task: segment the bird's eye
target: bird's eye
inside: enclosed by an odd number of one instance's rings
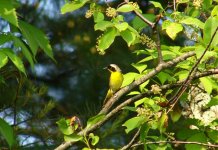
[[[113,72],[117,71],[116,70],[114,67],[110,66],[107,66],[109,67],[107,68]]]

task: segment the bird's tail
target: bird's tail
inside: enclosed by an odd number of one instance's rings
[[[103,106],[106,104],[107,100],[111,98],[113,95],[113,91],[110,89],[109,89],[103,103]]]

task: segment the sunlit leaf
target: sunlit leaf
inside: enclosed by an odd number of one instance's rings
[[[13,1],[11,0],[0,0],[0,17],[1,17],[9,22],[15,26],[18,27],[18,19],[17,17],[15,8],[13,6]]]
[[[1,53],[2,51],[5,55],[9,56],[8,57],[18,69],[19,70],[25,74],[26,74],[24,66],[22,61],[12,50],[8,48],[3,48],[5,49],[1,49]]]
[[[180,23],[184,23],[184,24],[196,26],[201,28],[202,30],[204,27],[204,23],[198,19],[197,18],[189,17],[187,18],[186,18],[180,21]]]
[[[60,131],[65,135],[72,135],[70,134],[74,133],[74,131],[72,127],[70,126],[65,118],[62,118],[56,122]]]
[[[5,138],[7,142],[10,147],[11,149],[12,147],[15,142],[13,128],[4,120],[0,118],[0,134]]]
[[[203,77],[201,78],[200,79],[200,80],[204,87],[205,90],[209,95],[212,91],[212,87],[213,89],[211,79],[208,78],[210,77]]]
[[[119,12],[129,12],[134,10],[134,8],[132,4],[125,4],[121,6],[116,10]]]
[[[113,28],[108,28],[110,29],[107,29],[103,35],[98,39],[98,49],[101,53],[105,53],[104,51],[112,44],[114,40],[117,35],[117,29]]]
[[[138,75],[139,77],[139,74],[132,72],[130,72],[124,75],[124,80],[122,84],[122,87],[126,86],[133,82]]]
[[[218,16],[218,5],[216,5],[211,12],[211,16]]]
[[[91,133],[89,135],[90,140],[91,138],[91,143],[93,146],[97,144],[99,140],[99,137],[94,135],[95,134]]]
[[[94,15],[94,22],[98,23],[99,22],[103,21],[104,19],[104,14],[100,12],[94,12],[93,17]]]
[[[136,38],[136,34],[127,29],[128,30],[123,31],[120,33],[122,37],[126,42],[129,47],[135,42]]]
[[[204,29],[203,32],[204,32],[203,35],[203,39],[206,45],[207,44],[209,43],[211,39],[213,34],[214,34],[215,31],[218,26],[218,17],[210,17],[205,23]],[[217,32],[211,44],[211,47],[213,47],[217,45],[218,43],[218,34]]]
[[[159,9],[164,10],[162,6],[159,2],[152,1],[148,1],[150,2],[157,8],[161,8]]]
[[[103,114],[99,114],[101,115],[97,115],[88,119],[87,123],[87,127],[85,128],[88,128],[100,121],[106,116]]]
[[[144,116],[137,116],[139,117],[134,117],[126,121],[122,126],[125,126],[126,127],[125,132],[128,133],[134,129],[138,127],[143,124],[143,123],[147,121],[147,118]]]
[[[168,116],[166,112],[162,112],[161,116],[158,122],[158,128],[160,132],[161,133],[165,132],[168,122]]]
[[[128,27],[129,26],[128,23],[124,22],[120,23],[116,23],[114,26],[118,29],[119,32],[126,30]]]
[[[0,49],[0,68],[1,68],[7,64],[8,60],[8,56],[2,52],[1,51]]]
[[[113,26],[113,23],[109,21],[99,21],[101,22],[97,22],[94,27],[95,30],[99,30],[104,31],[108,28]]]
[[[88,0],[77,0],[79,1],[74,1],[66,3],[66,4],[61,7],[61,14],[66,14],[64,13],[72,12],[80,8],[86,4],[87,1],[88,3]]]
[[[162,29],[166,29],[166,32],[169,37],[173,40],[176,38],[177,34],[183,30],[183,26],[181,24],[173,22],[171,22],[168,20],[167,20],[163,22]]]
[[[68,135],[64,135],[64,140],[67,142],[75,142],[79,141],[83,139],[83,137],[79,135],[73,133],[73,134]]]

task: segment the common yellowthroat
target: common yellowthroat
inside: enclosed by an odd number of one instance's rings
[[[121,69],[115,64],[111,64],[107,67],[103,69],[107,69],[111,74],[110,73],[109,84],[109,89],[107,93],[106,97],[103,104],[105,104],[108,99],[113,96],[114,93],[119,90],[122,84],[123,80],[123,75]]]

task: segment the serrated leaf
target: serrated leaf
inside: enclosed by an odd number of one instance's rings
[[[124,75],[124,80],[122,84],[122,87],[126,86],[133,82],[138,75],[139,77],[139,74],[132,72],[130,72]]]
[[[180,21],[180,23],[183,23],[189,25],[193,25],[201,28],[202,30],[204,27],[204,23],[198,19],[193,17],[189,17],[187,18],[186,18]]]
[[[88,119],[87,123],[87,127],[85,128],[88,128],[95,124],[104,118],[106,116],[103,114],[99,114],[101,115],[97,115]]]
[[[15,26],[18,27],[18,21],[15,8],[13,6],[13,1],[9,0],[0,0],[0,5],[1,3],[0,8],[0,17],[4,18],[6,20]]]
[[[10,148],[12,148],[12,147],[15,142],[13,128],[4,120],[0,118],[0,133],[6,140]]]
[[[215,31],[218,26],[218,17],[210,17],[205,23],[204,29],[203,32],[204,32],[203,35],[203,40],[205,44],[208,44],[209,43],[211,39],[213,34],[214,34]],[[218,43],[218,34],[217,32],[211,44],[211,47],[213,47],[217,45]]]
[[[136,34],[127,29],[128,30],[123,31],[120,33],[122,37],[126,42],[129,47],[135,42],[136,38]]]
[[[64,135],[64,140],[67,142],[75,142],[79,141],[83,139],[83,137],[79,135],[73,133],[73,134],[68,135]]]
[[[72,127],[68,124],[66,119],[64,118],[62,118],[56,122],[60,131],[65,135],[72,135],[70,134],[74,133],[74,131]]]
[[[2,52],[1,51],[0,49],[0,68],[1,68],[7,64],[8,60],[8,56],[6,55]]]
[[[106,30],[104,34],[99,38],[98,43],[98,50],[102,53],[106,53],[104,52],[105,50],[105,49],[109,48],[109,47],[113,42],[115,38],[117,35],[117,30],[114,28],[108,28],[110,29]]]
[[[113,26],[113,25],[114,24],[109,21],[99,21],[101,22],[97,22],[94,26],[94,29],[97,30],[105,31],[106,29]]]
[[[161,8],[159,9],[164,10],[162,6],[159,2],[151,1],[148,2],[152,3],[156,8]]]
[[[114,26],[118,29],[119,32],[126,30],[128,27],[129,26],[128,23],[124,22],[120,23],[116,23]]]
[[[25,44],[18,38],[17,37],[13,37],[14,41],[15,48],[16,47],[20,47],[22,51],[22,52],[30,64],[32,69],[33,69],[34,65],[34,63],[33,59],[34,59],[32,55],[29,51]]]
[[[21,59],[17,56],[16,55],[12,50],[8,48],[5,48],[0,51],[2,52],[6,55],[8,56],[8,57],[13,63],[17,68],[19,70],[25,74],[26,75],[25,69],[23,63]]]
[[[1,45],[12,40],[12,36],[9,34],[1,33],[0,36],[0,45]]]
[[[129,12],[134,10],[134,8],[132,4],[125,4],[121,6],[116,10],[119,12]]]
[[[38,47],[42,48],[43,50],[50,58],[54,60],[53,55],[52,49],[50,43],[49,45],[49,41],[47,37],[42,31],[27,23],[22,21],[19,21],[19,23],[20,29],[22,33],[28,42],[29,45],[32,51],[34,58],[37,52]]]
[[[77,0],[79,1],[75,1],[69,2],[65,4],[61,7],[61,14],[66,14],[64,13],[72,12],[80,8],[86,4],[87,1],[88,3],[88,0]]]
[[[209,95],[212,91],[212,87],[213,89],[212,84],[211,79],[210,79],[207,77],[204,77],[200,78],[201,83],[202,83],[205,90]]]
[[[125,126],[126,127],[125,132],[128,133],[134,129],[138,127],[143,124],[143,123],[147,121],[147,118],[144,116],[137,116],[139,117],[134,117],[126,121],[122,126]]]

